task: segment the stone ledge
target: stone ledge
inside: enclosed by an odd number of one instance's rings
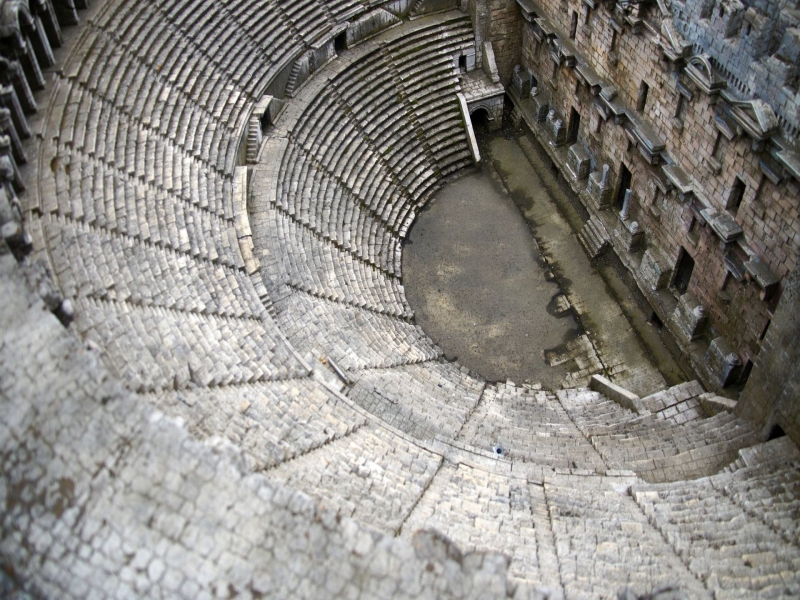
[[[625,408],[633,411],[640,415],[649,415],[650,411],[647,410],[639,397],[626,389],[613,383],[604,377],[595,374],[591,377],[589,385],[590,389],[598,392]]]

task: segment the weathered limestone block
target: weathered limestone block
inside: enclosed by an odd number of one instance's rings
[[[611,203],[611,195],[612,191],[609,174],[610,166],[605,163],[601,171],[596,171],[590,174],[587,185],[587,191],[594,204],[594,207],[598,210],[602,210],[608,208]]]
[[[726,338],[722,337],[718,337],[712,341],[705,357],[710,372],[715,375],[722,387],[726,387],[736,382],[740,377],[742,368],[742,364],[740,359]]]
[[[679,328],[679,333],[689,341],[694,341],[700,337],[707,320],[706,310],[693,295],[689,293],[685,293],[680,297],[677,305],[673,313],[672,318]]]
[[[654,291],[665,288],[668,283],[672,273],[672,269],[664,257],[654,248],[649,248],[644,254],[639,269],[639,275],[646,284]]]
[[[642,245],[644,241],[644,232],[637,221],[633,221],[620,217],[618,224],[615,230],[615,234],[622,242],[624,246],[629,252],[633,252],[639,249]]]
[[[531,87],[531,81],[530,74],[526,71],[522,69],[520,65],[515,65],[512,80],[512,88],[520,99],[524,99],[530,97]]]
[[[537,123],[541,123],[546,120],[550,107],[550,98],[546,91],[532,86],[531,92],[530,101],[535,113]]]
[[[386,10],[380,9],[375,9],[364,15],[353,22],[347,30],[346,35],[346,46],[350,48],[359,42],[387,28],[400,22],[399,18]]]
[[[547,113],[546,124],[546,130],[551,139],[551,143],[556,146],[560,146],[566,143],[566,126],[563,120],[558,115],[554,109],[552,109]]]
[[[591,164],[591,156],[584,146],[580,143],[576,143],[569,148],[567,155],[567,167],[574,180],[580,180],[588,177]]]

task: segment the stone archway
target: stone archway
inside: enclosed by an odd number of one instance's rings
[[[471,118],[476,118],[481,112],[485,113],[489,131],[496,131],[502,127],[503,115],[503,106],[504,100],[502,95],[498,95],[490,98],[485,98],[475,102],[468,103],[468,109]]]

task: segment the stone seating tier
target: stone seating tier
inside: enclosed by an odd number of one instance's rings
[[[625,584],[641,595],[671,584],[692,597],[798,593],[798,462],[746,463],[739,449],[758,442],[752,428],[727,412],[708,418],[697,410],[695,390],[686,385],[641,400],[653,414],[634,413],[587,389],[548,391],[485,383],[442,359],[440,349],[411,321],[401,282],[401,242],[419,209],[447,178],[472,163],[457,101],[453,56],[475,44],[468,17],[454,12],[410,21],[348,51],[304,84],[268,135],[264,161],[252,169],[268,190],[233,188],[238,151],[251,110],[269,82],[307,48],[367,6],[356,2],[159,0],[109,1],[79,35],[45,112],[39,163],[44,167],[30,222],[62,293],[75,302],[75,323],[65,331],[0,259],[2,305],[0,316],[0,403],[4,411],[0,448],[9,461],[4,483],[36,500],[6,506],[0,548],[21,576],[52,597],[178,595],[197,597],[209,589],[244,595],[307,596],[465,593],[478,597],[508,596],[611,597]],[[261,271],[246,268],[241,241],[250,224]],[[420,529],[434,529],[464,550],[506,554],[511,580],[501,556],[465,556],[444,538],[414,536]],[[333,386],[335,368],[352,387]]]
[[[697,480],[663,485],[635,485],[632,489],[633,497],[652,523],[657,527],[694,574],[719,598],[753,596],[793,596],[800,593],[800,551],[796,544],[796,537],[785,537],[795,533],[796,518],[787,532],[771,515],[782,514],[780,498],[798,487],[797,462],[739,470]],[[769,489],[778,470],[780,482],[774,492],[778,510],[772,509],[772,503],[748,502],[748,490],[756,487],[761,490]]]
[[[196,259],[188,255],[163,246],[141,243],[130,237],[62,218],[44,222],[44,232],[49,245],[64,250],[52,256],[55,277],[61,284],[62,291],[67,297],[76,298],[84,297],[165,308],[201,314],[240,318],[263,319],[266,311],[249,278],[239,270]]]
[[[284,298],[278,291],[275,307],[278,313],[278,325],[297,349],[302,352],[309,352],[322,357],[329,356],[344,370],[374,367],[389,367],[437,359],[442,353],[417,326],[402,320],[351,306],[325,300],[298,291]]]
[[[346,303],[395,316],[409,318],[412,313],[405,298],[402,286],[397,279],[387,278],[375,268],[356,259],[352,255],[317,237],[310,230],[299,225],[288,217],[274,211],[276,237],[272,245],[283,262],[283,282],[308,293],[334,301]]]
[[[349,371],[348,376],[355,381],[348,393],[349,398],[382,421],[415,437],[432,440],[437,434],[454,440],[479,400],[484,388],[484,383],[465,374],[455,366],[449,363],[436,361],[387,369],[356,371]]]
[[[297,360],[271,321],[223,318],[165,309],[83,298],[76,302],[76,331],[107,349],[108,360],[133,389],[143,391],[181,388],[190,385],[212,386],[290,378],[306,374],[306,369]]]
[[[574,423],[601,454],[610,468],[633,469],[645,480],[654,482],[673,481],[713,474],[735,459],[739,448],[757,443],[756,433],[749,423],[729,413],[720,413],[710,418],[677,423],[650,414],[640,415],[604,398],[596,392],[582,393],[567,390],[558,392],[558,396]]]
[[[294,460],[285,462],[269,474],[272,480],[320,499],[324,506],[335,509],[341,515],[355,518],[362,522],[371,524],[376,530],[393,535],[397,534],[407,514],[411,511],[422,492],[430,483],[441,464],[441,457],[418,446],[400,439],[384,429],[368,424],[342,439],[333,441],[320,450],[306,454]]]
[[[499,445],[506,457],[516,462],[531,462],[564,469],[586,469],[599,472],[605,470],[605,465],[600,455],[573,423],[554,395],[544,391],[516,387],[511,384],[488,385],[475,411],[460,433],[458,439],[476,447],[492,448]]]
[[[146,395],[143,399],[172,417],[181,419],[195,438],[210,443],[215,439],[226,439],[242,450],[247,458],[249,470],[263,471],[323,447],[335,440],[349,435],[367,423],[364,417],[312,378],[302,378],[276,382],[267,382],[217,388],[194,388]]]

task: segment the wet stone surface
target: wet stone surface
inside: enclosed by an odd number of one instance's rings
[[[550,165],[522,133],[509,127],[493,135],[478,125],[476,131],[484,161],[483,169],[447,185],[417,218],[404,250],[404,288],[419,323],[448,356],[491,380],[535,381],[550,389],[587,385],[592,374],[601,373],[641,396],[651,393],[685,380],[663,344],[652,333],[641,308],[635,304],[635,289],[629,289],[610,268],[588,258],[576,237],[584,219],[558,183]]]
[[[417,322],[442,348],[448,358],[455,359],[490,380],[537,381],[556,388],[574,366],[568,362],[550,367],[546,354],[564,346],[582,334],[581,327],[541,254],[527,224],[510,198],[489,170],[465,176],[443,189],[419,216],[409,236],[404,253],[403,273],[407,296],[416,313]]]

